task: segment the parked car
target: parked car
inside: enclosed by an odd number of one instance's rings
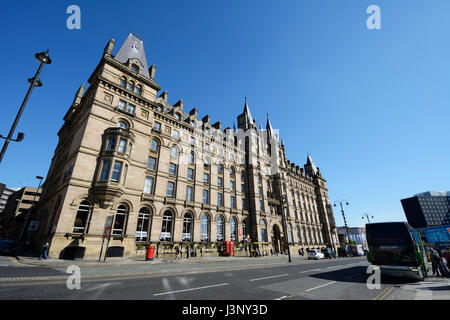
[[[308,260],[313,259],[317,260],[326,258],[325,257],[324,255],[320,250],[316,249],[310,249],[312,250],[308,250],[307,253]]]
[[[326,248],[321,250],[325,257],[325,258],[329,259],[336,258],[336,254],[333,250],[329,248]]]
[[[338,248],[338,256],[341,257],[351,257],[352,255],[348,249],[349,248]]]

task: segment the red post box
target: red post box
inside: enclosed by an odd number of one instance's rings
[[[145,249],[147,249],[146,256],[146,261],[153,261],[155,247],[149,246]]]

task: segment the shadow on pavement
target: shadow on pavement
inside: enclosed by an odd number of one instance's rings
[[[314,274],[311,274],[310,277],[315,278],[326,280],[342,282],[357,283],[366,283],[370,275],[367,272],[367,266],[357,266],[352,268],[336,270]],[[404,284],[417,282],[417,280],[410,278],[401,277],[381,276],[381,284]]]

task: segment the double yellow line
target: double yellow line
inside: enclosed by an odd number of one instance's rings
[[[382,300],[388,296],[392,291],[395,288],[393,287],[389,287],[387,288],[386,288],[375,297],[371,300]]]

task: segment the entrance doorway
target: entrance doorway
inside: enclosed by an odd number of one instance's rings
[[[272,245],[276,254],[282,253],[281,252],[282,245],[281,238],[280,230],[278,226],[278,225],[275,224],[273,227],[272,234]]]

